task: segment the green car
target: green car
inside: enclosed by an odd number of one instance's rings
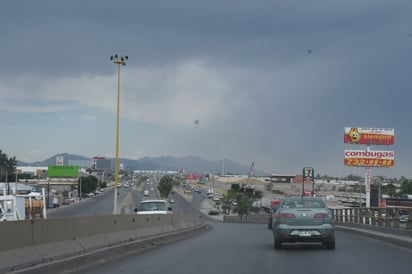
[[[289,197],[283,198],[274,216],[272,223],[272,228],[274,239],[274,249],[280,249],[283,243],[308,242],[319,242],[323,244],[329,249],[335,249],[335,227],[328,208],[321,198],[306,196],[300,197]]]

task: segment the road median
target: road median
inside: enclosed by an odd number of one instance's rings
[[[0,252],[0,273],[5,273],[37,265],[79,256],[100,250],[151,239],[159,239],[173,235],[185,234],[191,231],[205,228],[203,218],[198,215],[165,214],[167,215],[112,215],[71,218],[32,220],[0,223],[0,235],[10,235],[1,239]]]

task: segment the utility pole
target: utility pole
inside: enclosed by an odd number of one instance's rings
[[[126,60],[128,60],[128,56],[124,56],[115,54],[109,58],[118,66],[118,77],[117,98],[117,105],[116,126],[116,146],[115,175],[114,196],[114,207],[113,214],[116,215],[117,213],[117,199],[118,187],[119,165],[119,127],[120,105],[120,69],[121,65],[125,66],[126,64]]]

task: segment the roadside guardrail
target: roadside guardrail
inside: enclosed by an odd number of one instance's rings
[[[397,231],[401,232],[412,237],[412,218],[410,218],[410,212],[412,212],[412,208],[398,207],[390,207],[384,208],[372,207],[370,208],[331,208],[333,218],[337,224],[351,224],[360,225],[365,228],[382,228],[391,229],[391,231]]]
[[[0,264],[0,273],[4,273],[43,263],[88,253],[99,249],[116,246],[157,236],[162,237],[169,234],[183,233],[206,226],[199,215],[178,214],[150,215],[137,215],[112,215],[66,218],[26,220],[0,223]]]

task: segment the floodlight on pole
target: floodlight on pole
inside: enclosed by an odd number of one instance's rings
[[[116,152],[115,175],[114,196],[114,207],[113,214],[117,214],[117,202],[118,188],[119,166],[119,127],[120,105],[120,67],[121,65],[125,66],[126,64],[125,60],[128,60],[128,56],[124,56],[115,54],[115,55],[111,56],[110,58],[113,62],[114,63],[118,65],[118,78],[117,99],[117,105],[116,126]]]

